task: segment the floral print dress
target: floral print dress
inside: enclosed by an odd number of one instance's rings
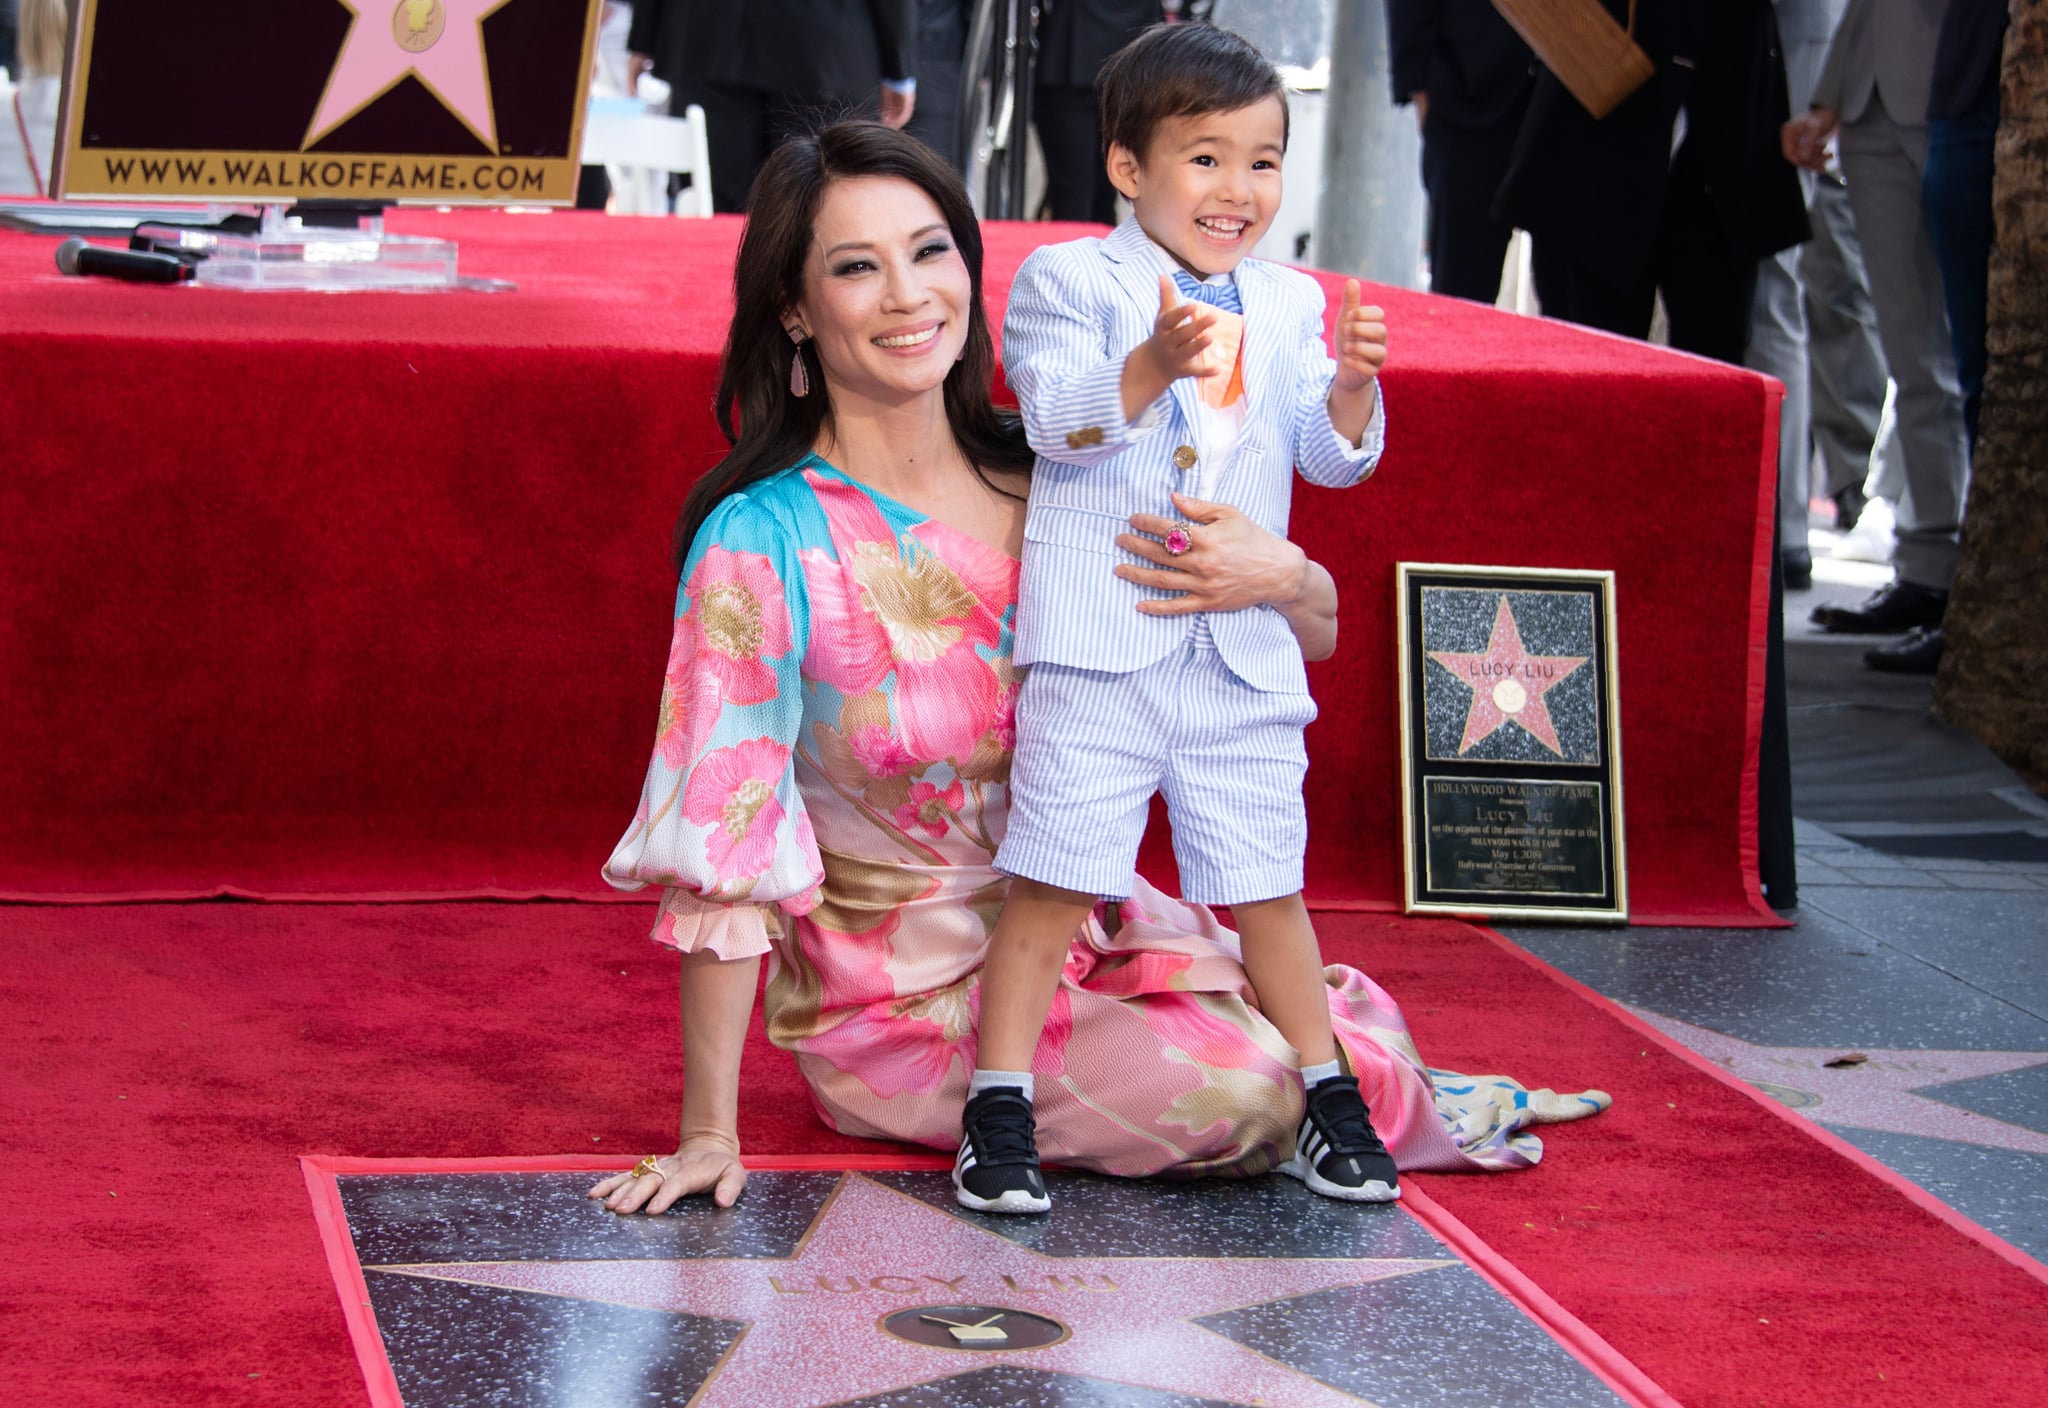
[[[1008,883],[991,863],[1004,832],[1018,674],[1009,663],[1019,564],[999,551],[872,492],[815,456],[722,502],[699,531],[684,569],[654,751],[638,811],[604,871],[619,888],[664,887],[652,937],[687,952],[708,949],[727,959],[770,954],[765,1019],[771,1040],[794,1054],[822,1118],[838,1131],[953,1149],[974,1060],[979,971]],[[1040,1152],[1051,1161],[1121,1175],[1258,1174],[1290,1155],[1302,1099],[1295,1053],[1259,1012],[1232,933],[1208,910],[1165,897],[1140,879],[1130,900],[1100,909],[1074,940],[1035,1063]],[[1431,1079],[1391,998],[1361,973],[1328,969],[1332,1021],[1381,1134],[1404,1169],[1525,1168],[1542,1152],[1528,1125],[1595,1113],[1607,1096],[1530,1091],[1498,1076]]]

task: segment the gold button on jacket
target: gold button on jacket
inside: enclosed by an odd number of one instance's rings
[[[1182,445],[1173,452],[1172,461],[1178,470],[1185,471],[1192,469],[1199,459],[1196,451],[1192,446]]]

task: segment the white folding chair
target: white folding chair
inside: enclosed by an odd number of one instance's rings
[[[665,214],[669,212],[668,187],[671,174],[687,174],[690,182],[675,197],[675,215],[707,217],[713,213],[707,131],[704,111],[691,104],[681,118],[647,112],[631,99],[594,99],[586,116],[582,157],[584,164],[604,164],[610,173],[614,190],[614,214]]]

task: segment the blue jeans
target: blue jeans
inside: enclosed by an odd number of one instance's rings
[[[1988,260],[1993,238],[1993,145],[2000,114],[1999,84],[1991,80],[1968,112],[1957,118],[1929,120],[1928,151],[1922,182],[1922,199],[1941,276],[1969,443],[1974,450],[1986,357]]]

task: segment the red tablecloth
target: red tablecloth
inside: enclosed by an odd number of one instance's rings
[[[685,486],[723,447],[709,414],[739,222],[422,212],[394,217],[394,228],[458,238],[464,272],[516,280],[517,293],[430,296],[246,294],[59,277],[47,237],[0,234],[0,897],[602,895],[596,869],[629,817],[652,734],[673,593],[669,535]],[[1294,535],[1343,585],[1341,654],[1311,672],[1323,715],[1310,731],[1310,897],[1325,904],[1395,905],[1401,892],[1392,564],[1400,560],[1615,569],[1631,897],[1638,921],[1768,923],[1754,883],[1754,792],[1777,387],[1758,375],[1565,326],[1402,291],[1374,290],[1390,312],[1389,449],[1375,478],[1355,491],[1298,490]],[[1028,249],[1073,228],[990,225],[987,293],[997,325],[1012,273]]]

